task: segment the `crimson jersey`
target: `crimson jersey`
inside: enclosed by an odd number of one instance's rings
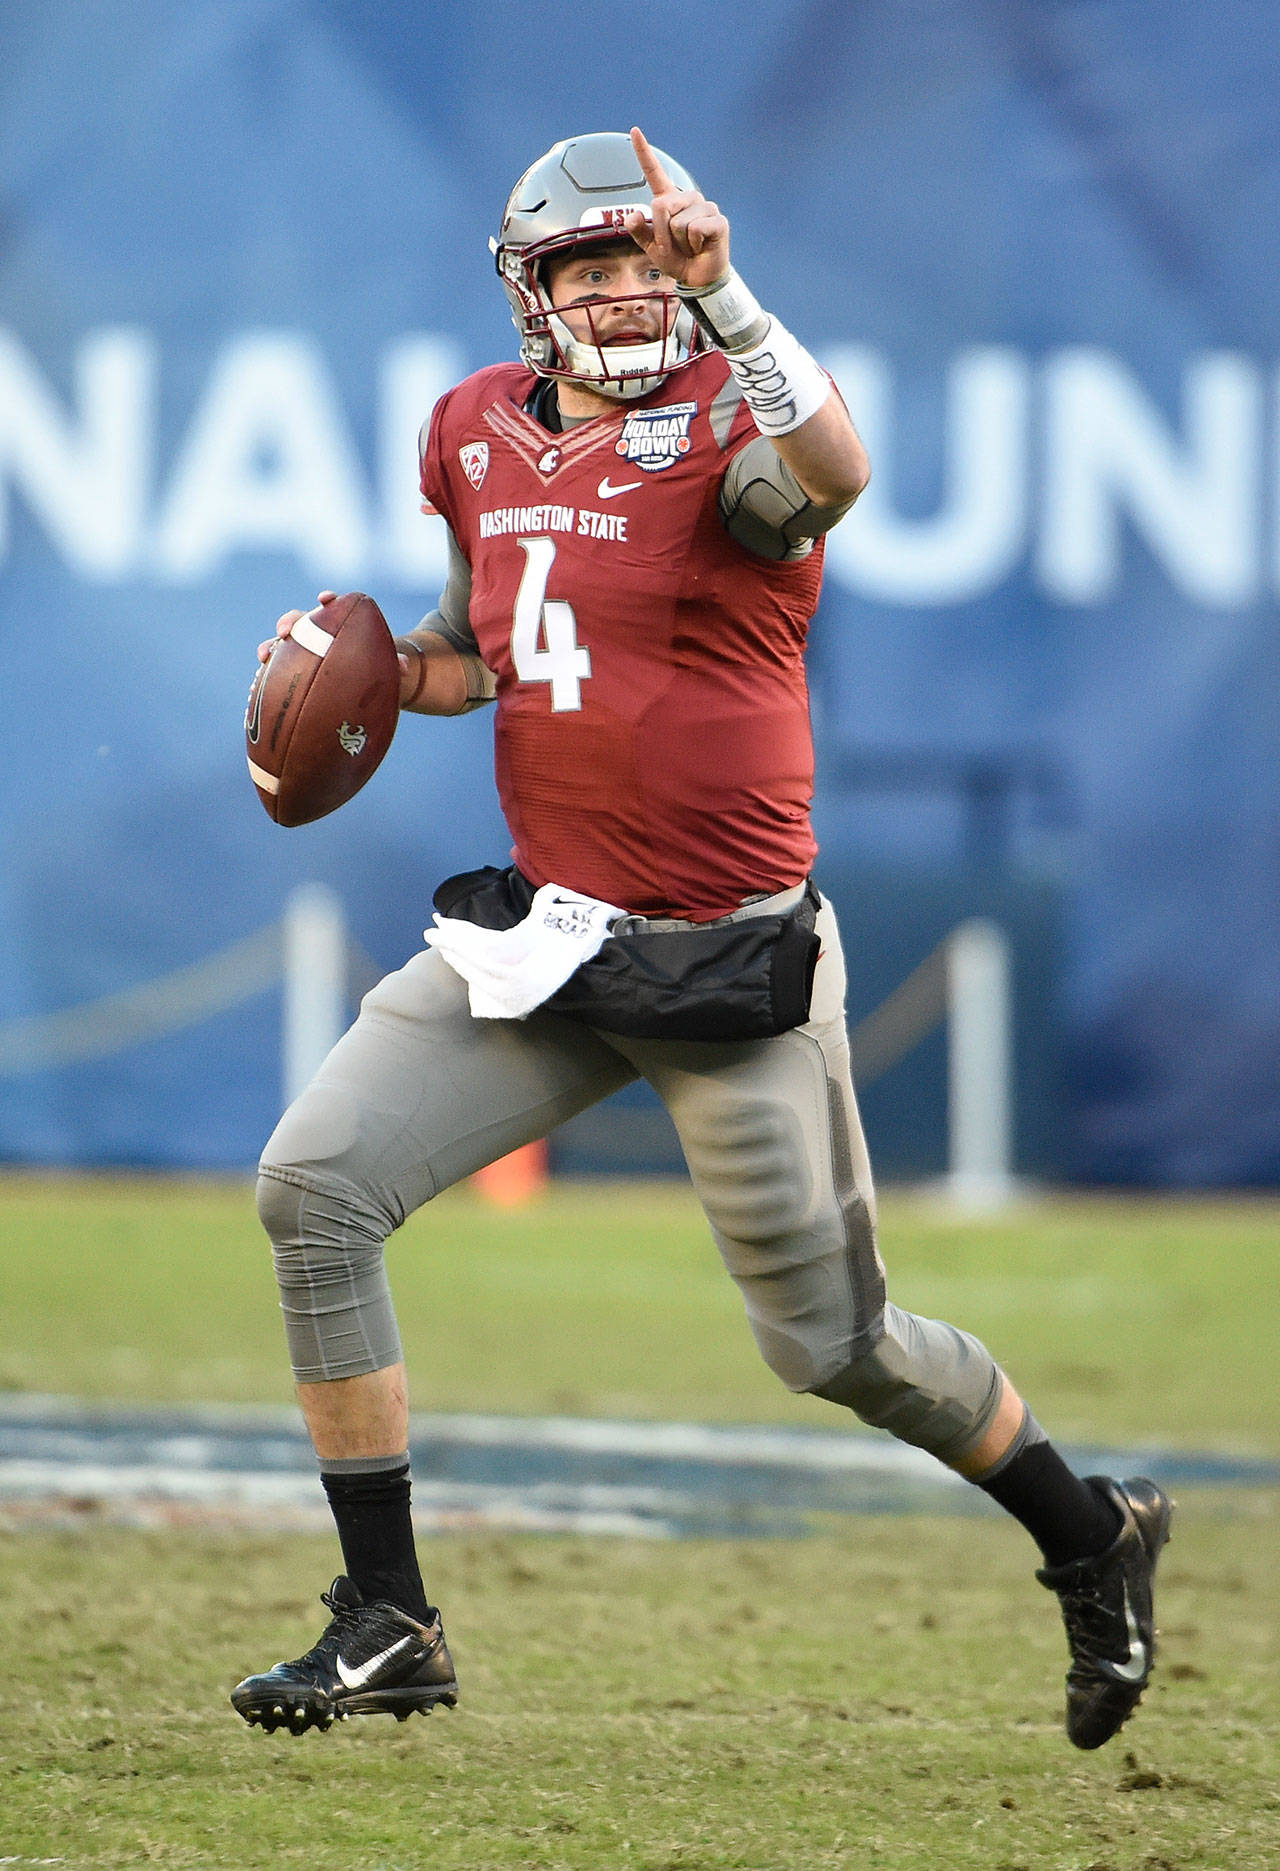
[[[727,534],[716,505],[721,480],[731,455],[758,433],[720,354],[709,351],[644,398],[554,436],[524,410],[538,380],[521,364],[480,370],[442,398],[432,415],[422,461],[422,493],[446,518],[472,573],[469,619],[481,656],[496,678],[495,762],[498,791],[520,869],[536,886],[553,881],[637,912],[707,920],[805,878],[816,851],[809,819],[814,764],[802,651],[821,583],[822,541],[804,559],[774,563],[748,553]]]

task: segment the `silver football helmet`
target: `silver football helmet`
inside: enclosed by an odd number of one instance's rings
[[[632,400],[650,393],[672,372],[687,364],[706,343],[691,313],[671,289],[640,296],[661,301],[660,336],[650,343],[610,346],[600,341],[594,321],[592,298],[574,302],[586,311],[591,337],[577,339],[552,304],[543,276],[547,257],[627,236],[623,218],[628,210],[651,211],[652,196],[628,136],[606,131],[559,141],[524,174],[508,198],[498,238],[489,243],[521,339],[521,358],[537,375],[571,377],[616,400]],[[683,167],[658,150],[659,160],[679,188],[696,187]]]

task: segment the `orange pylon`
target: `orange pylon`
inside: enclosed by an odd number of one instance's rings
[[[546,1140],[537,1140],[514,1151],[475,1173],[471,1178],[472,1186],[485,1200],[497,1206],[511,1208],[519,1207],[534,1198],[544,1190],[549,1179],[548,1148]]]

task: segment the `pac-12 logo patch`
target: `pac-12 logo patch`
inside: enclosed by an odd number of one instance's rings
[[[489,448],[487,442],[474,442],[463,445],[459,451],[460,460],[469,481],[475,490],[479,490],[485,477],[489,463]]]
[[[621,435],[615,446],[616,453],[645,471],[654,472],[669,468],[690,451],[689,425],[699,406],[694,402],[685,402],[661,407],[629,412],[625,418]]]

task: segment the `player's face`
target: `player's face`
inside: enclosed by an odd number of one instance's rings
[[[546,287],[554,305],[575,338],[583,342],[612,346],[652,342],[662,336],[664,322],[663,299],[647,295],[661,294],[672,285],[669,279],[632,241],[627,239],[547,261]]]

